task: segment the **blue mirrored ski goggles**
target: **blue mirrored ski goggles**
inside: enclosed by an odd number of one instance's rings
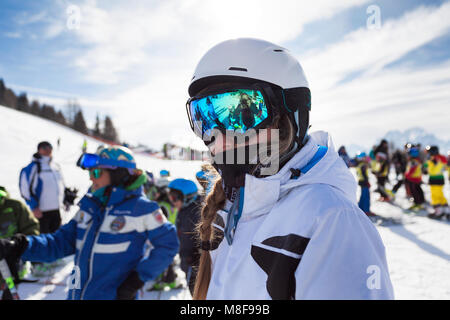
[[[250,129],[256,129],[267,123],[270,117],[269,103],[262,90],[256,89],[233,89],[223,92],[201,96],[196,96],[189,99],[186,106],[189,119],[192,130],[199,136],[203,138],[205,135],[210,135],[212,129],[227,130],[243,133]]]
[[[77,166],[81,167],[83,169],[87,169],[104,166],[111,167],[119,167],[132,169],[136,169],[136,165],[135,163],[123,160],[117,160],[100,157],[100,156],[96,154],[84,153],[77,162]]]

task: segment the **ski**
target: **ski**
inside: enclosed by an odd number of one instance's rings
[[[387,227],[388,226],[398,225],[402,225],[405,223],[401,220],[403,219],[398,219],[382,217],[378,215],[374,215],[376,216],[370,216],[369,219],[377,226],[383,226]]]
[[[14,279],[12,275],[9,267],[5,259],[1,259],[3,260],[0,260],[0,274],[4,280],[4,285],[1,286],[3,287],[2,294],[4,290],[9,290],[14,301],[15,300],[20,300],[17,289],[14,283]]]

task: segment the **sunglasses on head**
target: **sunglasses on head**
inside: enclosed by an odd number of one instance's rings
[[[99,179],[101,177],[103,170],[98,168],[94,168],[96,169],[90,169],[89,172],[90,177],[92,177],[96,179]]]

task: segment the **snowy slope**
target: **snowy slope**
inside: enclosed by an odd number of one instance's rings
[[[99,145],[98,141],[56,123],[4,107],[0,106],[0,185],[5,186],[13,198],[21,199],[18,184],[18,179],[21,168],[29,163],[38,143],[45,140],[49,141],[54,147],[53,153],[54,161],[61,165],[66,186],[79,188],[79,197],[89,188],[90,184],[88,173],[75,166],[76,162],[81,153],[82,144],[85,138],[88,143],[88,152],[94,152]],[[189,161],[163,160],[140,154],[135,154],[137,164],[139,168],[151,171],[157,175],[162,168],[170,171],[173,178],[183,177],[195,180],[195,173],[200,170],[201,162]],[[49,287],[35,284],[21,284],[20,291],[22,299],[65,299],[67,289],[61,286],[56,286],[52,292],[48,292]],[[175,297],[190,298],[189,290],[179,290],[162,294],[145,292],[143,298],[153,299],[157,298],[168,299]],[[56,276],[56,280],[65,283],[65,277],[73,270],[69,266],[61,269]],[[69,213],[62,210],[63,222],[69,221],[78,209],[74,205]],[[61,141],[59,150],[57,146],[57,138]]]
[[[387,259],[396,299],[450,299],[450,222],[443,220],[438,221],[427,218],[425,212],[419,213],[412,213],[407,210],[413,203],[406,199],[405,190],[402,186],[397,193],[395,201],[390,203],[376,201],[380,195],[372,192],[376,187],[376,178],[372,175],[370,180],[371,186],[371,211],[382,216],[402,219],[404,224],[387,227],[377,227],[386,248]],[[430,201],[431,197],[428,185],[422,185],[426,201]],[[446,175],[445,197],[450,200],[450,187]],[[395,176],[392,169],[390,179],[394,184],[385,186],[389,189],[396,183]],[[355,170],[351,169],[352,173],[356,176]]]
[[[388,263],[397,299],[450,299],[450,222],[434,221],[422,216],[404,212],[403,208],[407,208],[411,205],[405,198],[404,189],[400,188],[394,204],[377,202],[378,195],[372,193],[372,212],[388,217],[401,217],[405,224],[388,227],[377,227],[386,247]],[[75,166],[76,161],[81,152],[81,146],[85,137],[88,142],[88,152],[95,152],[98,142],[65,127],[46,120],[0,106],[0,185],[5,185],[14,197],[20,198],[18,187],[18,177],[20,169],[30,161],[39,141],[48,140],[53,144],[55,161],[61,164],[66,184],[80,189],[80,196],[89,186],[88,174]],[[139,154],[135,157],[140,168],[156,172],[163,168],[171,171],[173,177],[185,177],[193,179],[200,166],[200,162],[176,161],[162,160]],[[47,286],[32,284],[22,284],[19,291],[22,297],[28,299],[66,299],[66,289],[63,285]],[[169,292],[144,292],[143,299],[190,299],[188,290],[173,290]],[[65,283],[65,278],[71,271],[71,260],[69,256],[67,266],[61,267],[54,280]],[[64,221],[69,220],[76,209],[74,206],[72,212],[64,214]],[[429,188],[424,186],[426,200],[430,199]],[[446,184],[446,197],[450,199],[450,187]],[[61,140],[61,148],[57,150],[56,143],[59,136]],[[372,176],[372,190],[376,184]]]

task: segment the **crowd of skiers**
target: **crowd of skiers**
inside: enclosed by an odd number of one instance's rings
[[[343,145],[339,150],[339,154],[348,167],[355,167],[361,192],[359,203],[360,208],[369,216],[375,215],[370,209],[370,189],[369,174],[371,173],[376,177],[377,185],[375,191],[380,194],[379,201],[393,202],[400,187],[404,186],[407,198],[414,202],[411,206],[404,209],[418,211],[428,209],[428,218],[437,219],[446,218],[450,221],[450,209],[444,193],[445,179],[445,171],[449,171],[450,180],[450,150],[445,157],[436,145],[423,147],[419,144],[406,143],[403,148],[390,152],[388,143],[384,138],[379,145],[374,147],[369,153],[359,152],[353,159],[349,157]],[[422,187],[425,183],[429,185],[431,197],[428,208]],[[395,173],[395,181],[390,173],[392,168]],[[385,186],[388,181],[393,188],[391,189]]]
[[[185,179],[171,179],[169,171],[161,170],[157,178],[150,172],[137,168],[132,151],[125,147],[100,146],[94,154],[83,152],[76,165],[88,171],[92,185],[78,203],[80,209],[68,223],[61,226],[60,200],[67,210],[74,203],[78,190],[65,187],[60,167],[53,161],[51,143],[40,142],[30,164],[22,169],[19,176],[20,192],[26,204],[11,198],[4,186],[0,188],[0,261],[4,258],[13,279],[0,280],[3,299],[12,299],[19,282],[35,282],[39,276],[50,276],[60,258],[75,254],[74,262],[79,271],[79,287],[69,290],[69,299],[133,299],[146,282],[150,283],[148,290],[160,290],[181,287],[184,283],[176,271],[178,261],[186,276],[187,284],[192,293],[200,252],[194,233],[199,220],[202,198],[210,183],[205,166],[197,175],[198,184],[206,189],[199,191],[196,182]]]
[[[199,191],[195,182],[184,179],[171,179],[169,172],[161,171],[158,177],[139,168],[131,151],[127,148],[102,146],[94,153],[83,153],[76,164],[88,172],[92,185],[78,203],[80,209],[72,220],[50,233],[30,234],[19,232],[0,240],[0,259],[19,260],[48,263],[74,254],[74,273],[79,279],[68,291],[68,299],[134,299],[147,282],[158,280],[151,288],[177,287],[174,277],[177,253],[194,299],[393,299],[394,295],[389,273],[384,246],[376,228],[358,206],[356,199],[356,181],[336,152],[330,135],[325,131],[310,132],[311,92],[301,64],[286,48],[264,40],[248,38],[240,38],[221,42],[208,50],[198,63],[188,88],[187,115],[191,128],[214,156],[213,169],[203,168],[196,177],[203,190]],[[45,197],[46,184],[51,181],[47,166],[39,168],[35,163],[20,174],[26,183],[20,191],[38,219],[55,209]],[[246,141],[228,140],[229,131],[246,134]],[[376,283],[372,283],[367,271],[377,266]],[[388,151],[377,150],[379,164]],[[245,155],[243,163],[235,157],[239,150]],[[252,146],[256,146],[259,152],[255,157]]]

